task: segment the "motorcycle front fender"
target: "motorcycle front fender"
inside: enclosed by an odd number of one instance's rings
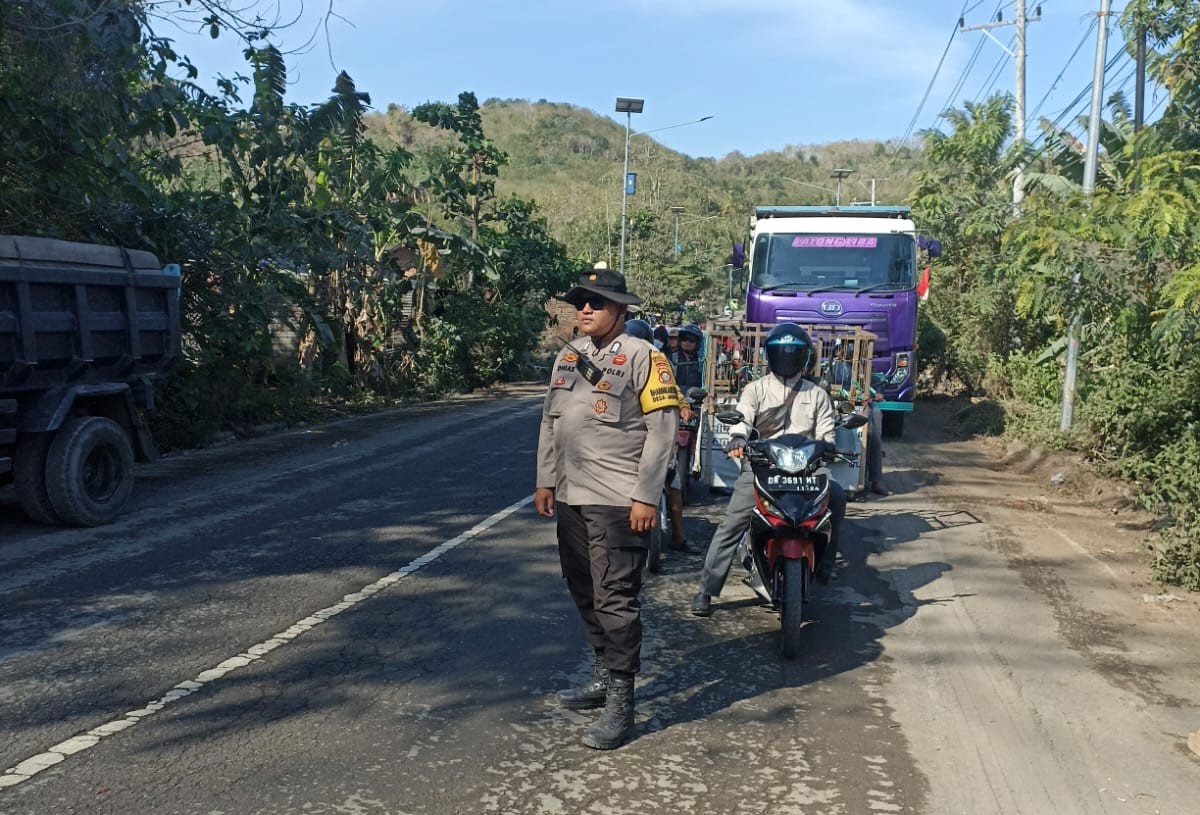
[[[785,537],[772,538],[768,543],[767,550],[767,558],[774,568],[776,559],[781,557],[785,559],[801,559],[806,560],[811,571],[816,569],[815,547],[813,541],[809,538],[789,536]]]

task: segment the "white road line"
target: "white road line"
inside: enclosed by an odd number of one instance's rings
[[[530,503],[533,496],[527,496],[491,516],[459,535],[446,541],[403,567],[343,597],[341,601],[318,611],[298,621],[283,631],[196,675],[193,679],[180,682],[159,698],[96,727],[74,736],[5,770],[0,777],[0,789],[16,786],[44,770],[63,762],[68,757],[92,748],[108,737],[130,728],[152,716],[170,704],[222,679],[228,674],[257,660],[274,650],[295,640],[303,634],[423,568],[463,543],[477,536]]]
[[[1084,546],[1054,527],[1053,531],[1060,537],[1078,551],[1099,565],[1113,578],[1119,580],[1121,579],[1113,569],[1109,565],[1086,549]]]

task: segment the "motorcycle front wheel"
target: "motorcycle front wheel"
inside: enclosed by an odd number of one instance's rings
[[[667,527],[669,520],[666,492],[660,493],[655,524],[649,535],[649,548],[647,562],[647,569],[652,573],[656,574],[661,572],[666,537],[669,533]]]
[[[689,452],[687,448],[678,448],[677,452],[676,463],[677,471],[680,476],[680,492],[681,504],[686,505],[688,501],[690,490],[691,469],[690,456]]]
[[[788,659],[794,659],[800,652],[800,640],[803,623],[803,606],[810,589],[810,574],[807,561],[801,558],[789,558],[782,561],[784,599],[780,607],[781,625],[781,654]]]

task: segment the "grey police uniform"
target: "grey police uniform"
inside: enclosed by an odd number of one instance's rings
[[[647,342],[622,334],[606,347],[597,349],[588,337],[561,351],[553,367],[540,430],[536,487],[554,488],[560,558],[568,588],[582,618],[588,643],[599,653],[610,670],[636,673],[640,666],[641,627],[639,594],[650,534],[633,532],[628,521],[633,500],[657,506],[673,454],[677,416],[677,394],[669,362]]]

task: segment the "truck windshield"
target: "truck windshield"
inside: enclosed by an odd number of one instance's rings
[[[851,235],[774,233],[758,235],[755,241],[751,264],[751,286],[760,289],[782,289],[804,291],[892,291],[910,289],[915,285],[915,242],[912,236],[899,234]]]

